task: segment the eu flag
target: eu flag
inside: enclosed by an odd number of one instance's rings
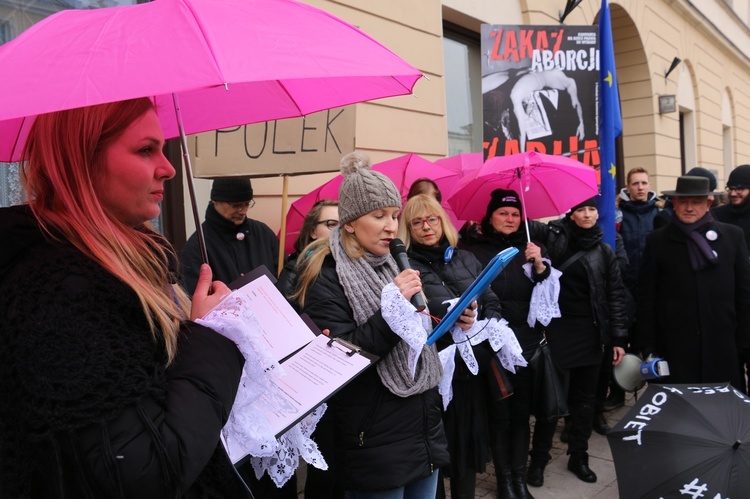
[[[615,248],[615,209],[616,187],[615,177],[616,169],[615,139],[622,133],[622,121],[617,80],[611,24],[610,12],[607,0],[602,0],[598,26],[600,47],[599,108],[600,130],[599,134],[601,167],[600,165],[601,189],[598,203],[599,223],[604,233],[604,242]]]

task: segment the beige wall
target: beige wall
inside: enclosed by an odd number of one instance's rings
[[[659,190],[671,189],[680,173],[679,119],[677,113],[658,115],[658,95],[673,94],[678,96],[678,107],[692,111],[695,145],[691,153],[698,163],[719,173],[721,186],[724,181],[724,126],[729,115],[732,128],[732,165],[750,163],[750,34],[747,24],[750,7],[747,0],[734,0],[734,12],[721,0],[610,0],[624,123],[625,169],[642,165],[652,173],[654,187]],[[441,23],[445,20],[477,32],[482,22],[498,24],[557,24],[558,12],[566,3],[560,0],[309,0],[310,4],[324,9],[356,25],[424,72],[429,78],[416,83],[415,96],[399,97],[357,105],[356,148],[368,151],[375,162],[414,151],[428,159],[446,156],[447,134]],[[253,180],[258,202],[251,215],[266,222],[275,230],[280,227],[282,178]],[[601,0],[584,0],[565,21],[569,25],[596,23]],[[290,202],[328,179],[331,174],[289,178]],[[202,198],[201,210],[207,201],[210,182],[198,180]],[[665,81],[664,74],[675,56],[684,61]]]

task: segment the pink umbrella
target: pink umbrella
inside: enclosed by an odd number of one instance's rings
[[[474,153],[462,153],[434,161],[435,163],[443,167],[459,174],[461,178],[478,169],[484,164],[483,153],[479,152]],[[449,193],[445,193],[449,198],[450,192]]]
[[[598,194],[596,171],[592,168],[568,157],[543,154],[531,151],[507,156],[498,156],[490,159],[480,168],[462,179],[448,200],[458,217],[473,220],[479,220],[483,218],[493,190],[498,188],[515,190],[522,200],[525,219],[533,219],[559,215],[581,202]]]
[[[372,169],[381,172],[390,178],[398,188],[404,203],[412,183],[419,178],[426,177],[436,182],[441,192],[452,188],[451,184],[457,179],[456,173],[446,169],[416,154],[411,153],[373,165]],[[316,202],[323,199],[338,199],[338,190],[344,176],[338,175],[331,180],[292,203],[286,218],[286,230],[283,236],[285,250],[288,254],[292,252],[294,242],[299,234],[305,216]],[[444,200],[445,208],[451,209]]]
[[[185,135],[231,126],[304,115],[329,108],[411,92],[421,73],[357,28],[319,9],[291,0],[158,0],[143,4],[88,10],[68,10],[52,15],[0,47],[0,65],[6,75],[0,95],[0,161],[19,161],[20,153],[34,115],[145,96],[154,98],[166,138],[181,136],[190,194],[195,199]],[[202,249],[202,237],[197,209],[193,201],[193,212]]]

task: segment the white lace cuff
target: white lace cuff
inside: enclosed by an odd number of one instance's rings
[[[395,283],[390,283],[383,288],[381,296],[381,314],[393,332],[409,345],[408,365],[412,378],[415,376],[418,360],[426,343],[431,326],[430,317],[426,314],[417,312],[415,308],[401,293]]]
[[[446,411],[453,397],[452,384],[453,377],[455,370],[455,359],[456,345],[451,345],[437,353],[443,368],[443,377],[442,377],[438,387],[439,392],[442,398],[444,411],[445,409]]]
[[[536,284],[532,292],[527,322],[531,328],[538,321],[545,326],[549,325],[552,319],[561,317],[558,301],[560,290],[560,278],[562,272],[554,268],[547,259],[543,259],[550,267],[550,275],[544,280]],[[523,265],[525,274],[533,281],[531,262]]]
[[[271,379],[285,375],[283,367],[276,361],[262,337],[262,328],[251,308],[243,305],[242,300],[233,293],[220,306],[195,322],[210,328],[235,342],[246,360],[235,400],[226,425],[221,431],[228,453],[234,462],[246,455],[252,456],[256,475],[266,470],[279,488],[295,473],[300,456],[315,467],[328,467],[316,444],[309,437],[325,409],[325,404],[314,411],[277,440],[270,430],[271,426],[260,407],[282,408],[283,400],[278,387]]]

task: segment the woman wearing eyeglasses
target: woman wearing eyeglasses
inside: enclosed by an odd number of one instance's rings
[[[275,275],[278,269],[279,241],[274,232],[264,223],[247,217],[247,211],[255,205],[250,179],[246,178],[231,177],[214,180],[211,191],[211,200],[206,210],[206,216],[202,226],[209,262],[214,278],[228,284],[263,264]],[[198,272],[202,263],[197,235],[195,233],[187,240],[181,257],[183,281],[187,290],[192,294],[197,282]]]
[[[453,396],[443,417],[451,457],[449,467],[442,469],[450,478],[451,498],[475,498],[476,473],[485,471],[485,466],[490,458],[489,450],[488,405],[499,398],[498,380],[494,379],[495,368],[503,370],[488,341],[484,341],[471,348],[473,358],[465,359],[458,350],[454,353],[455,369],[452,381]],[[447,301],[460,296],[482,271],[482,265],[470,252],[456,249],[458,235],[438,201],[432,196],[421,194],[409,199],[403,210],[398,236],[404,241],[412,268],[419,271],[430,315],[441,319],[447,312]],[[477,319],[500,318],[499,300],[491,290],[487,290],[470,309],[466,309],[457,324],[464,331],[468,331]],[[437,341],[438,350],[442,351],[462,341],[461,336],[447,333]],[[477,366],[477,372],[473,374],[469,365]]]
[[[289,296],[293,292],[296,275],[296,268],[300,254],[304,254],[304,248],[315,240],[329,236],[332,230],[339,226],[338,209],[338,200],[321,200],[316,202],[305,217],[298,236],[294,244],[294,252],[290,254],[278,278],[277,287],[284,296]]]

